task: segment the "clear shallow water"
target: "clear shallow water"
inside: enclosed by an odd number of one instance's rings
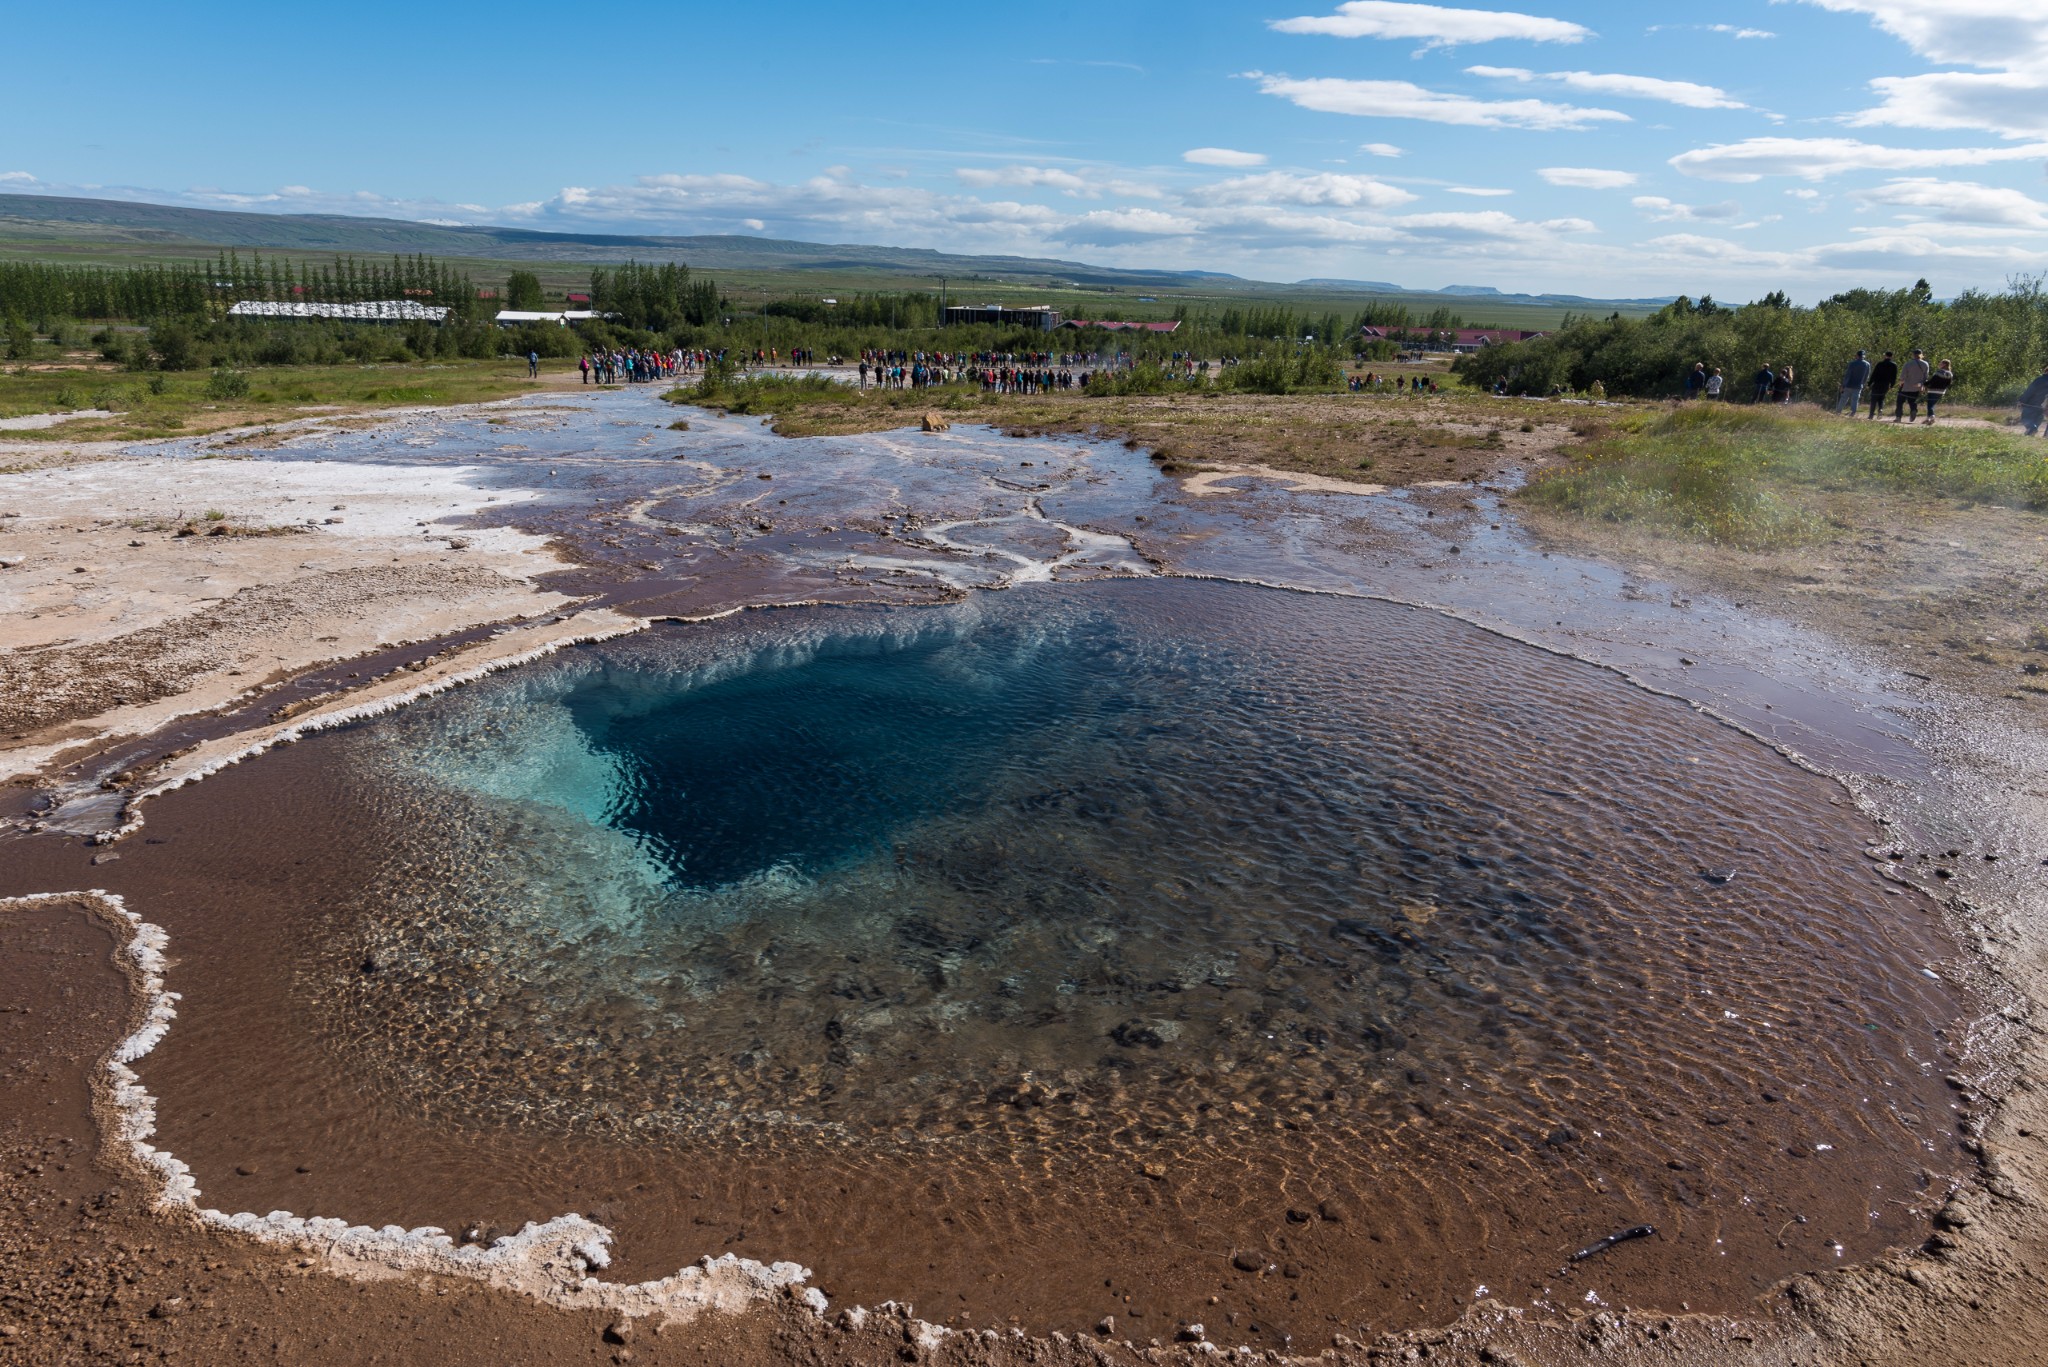
[[[1017,590],[939,609],[799,609],[655,631],[493,679],[331,739],[345,776],[391,836],[359,899],[329,929],[306,988],[363,1066],[429,1114],[567,1129],[603,1121],[657,1137],[868,1145],[1032,1146],[1079,1156],[1312,1125],[1353,1166],[1374,1145],[1444,1126],[1504,1153],[1542,1152],[1619,1121],[1660,1161],[1730,1162],[1669,1100],[1776,1088],[1805,1094],[1818,1143],[1899,1145],[1898,1098],[1938,1073],[1943,1003],[1858,850],[1869,830],[1831,785],[1682,704],[1645,695],[1611,676],[1412,608],[1214,584],[1151,582]]]

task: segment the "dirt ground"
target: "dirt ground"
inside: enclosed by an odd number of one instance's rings
[[[549,614],[569,599],[534,589],[532,577],[561,567],[543,538],[502,530],[457,533],[442,523],[514,495],[485,493],[450,472],[418,472],[331,463],[155,459],[87,451],[0,476],[0,777],[23,775],[89,738],[145,735],[177,717],[218,709],[323,664],[484,624]]]
[[[147,1183],[105,1144],[93,1080],[138,1010],[109,928],[77,908],[0,909],[0,1363],[501,1363],[505,1362],[1085,1364],[1210,1361],[1205,1343],[1127,1343],[1115,1324],[1091,1339],[935,1333],[902,1307],[820,1317],[795,1298],[667,1327],[557,1308],[461,1279],[415,1272],[372,1282],[332,1276],[318,1261],[153,1213]],[[175,470],[39,442],[37,464],[0,496],[0,578],[0,753],[20,775],[111,729],[140,735],[174,716],[230,703],[251,686],[406,639],[553,609],[530,577],[555,564],[544,547],[512,539],[455,547],[427,507],[440,497],[449,516],[487,496],[454,486],[432,492],[290,482],[279,465],[188,461],[209,483],[183,491]],[[1296,1345],[1299,1359],[1332,1362],[1811,1364],[2048,1363],[2048,1107],[2035,1080],[2048,1074],[2035,1018],[2048,994],[2048,937],[2037,922],[2003,927],[1995,951],[2004,980],[2022,994],[2015,1080],[1996,1107],[1968,1078],[1954,1081],[1984,1163],[1981,1185],[1950,1203],[1928,1243],[1868,1265],[1793,1279],[1740,1318],[1673,1317],[1598,1306],[1545,1322],[1473,1309],[1454,1327],[1375,1342]],[[2006,707],[2015,727],[2038,728],[2048,654],[2033,648],[2033,627],[2048,620],[2047,522],[2034,514],[1902,500],[1867,504],[1854,535],[1815,553],[1737,554],[1530,517],[1531,528],[1560,545],[1814,624],[1907,669]],[[1331,479],[1388,484],[1480,478],[1547,463],[1570,444],[1583,412],[1507,401],[1229,398],[1208,401],[1131,399],[1004,418],[1016,431],[1095,431],[1158,447],[1166,462],[1189,469],[1264,465]],[[27,501],[21,479],[49,480]]]
[[[1076,435],[1116,440],[1151,451],[1169,473],[1256,467],[1393,487],[1428,481],[1487,479],[1511,467],[1532,473],[1560,460],[1562,452],[1598,427],[1603,410],[1591,404],[1566,405],[1467,395],[1408,398],[1389,393],[1264,395],[1211,391],[1198,394],[1094,398],[1075,394],[984,396],[938,410],[948,421],[986,423],[1015,436]],[[889,393],[798,408],[774,419],[773,430],[794,437],[886,430],[919,423],[922,415],[918,393]]]

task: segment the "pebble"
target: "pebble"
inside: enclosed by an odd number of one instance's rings
[[[1232,1258],[1232,1266],[1241,1271],[1255,1273],[1263,1270],[1268,1264],[1269,1260],[1264,1250],[1246,1249],[1237,1251]]]

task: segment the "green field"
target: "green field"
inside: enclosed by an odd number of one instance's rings
[[[372,411],[385,408],[482,402],[532,392],[542,387],[527,379],[524,362],[495,360],[434,363],[267,367],[241,377],[245,392],[228,395],[208,372],[132,374],[109,368],[80,368],[9,375],[0,381],[0,418],[83,410],[111,410],[112,417],[82,417],[40,429],[0,433],[7,440],[57,444],[109,440],[144,440],[197,435],[233,428],[289,421],[324,411]]]

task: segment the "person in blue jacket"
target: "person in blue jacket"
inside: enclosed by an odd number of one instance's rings
[[[1838,399],[1833,411],[1838,414],[1846,412],[1854,418],[1860,411],[1862,394],[1870,378],[1872,367],[1865,350],[1859,350],[1845,371]]]

